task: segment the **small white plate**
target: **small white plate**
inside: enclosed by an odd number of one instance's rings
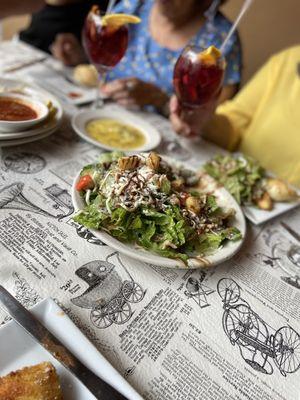
[[[296,202],[274,202],[274,208],[269,211],[262,210],[253,206],[243,206],[242,208],[245,215],[253,224],[258,225],[262,224],[287,212],[299,206],[300,206],[300,201]]]
[[[0,140],[0,148],[3,147],[17,146],[23,144],[29,143],[43,139],[49,136],[55,132],[56,132],[59,126],[60,125],[56,125],[51,128],[37,135],[33,135],[26,137],[19,138],[12,140],[13,139],[5,140]]]
[[[173,259],[160,256],[153,253],[137,247],[135,244],[124,243],[118,240],[105,231],[97,230],[92,230],[93,234],[106,244],[116,250],[128,256],[143,262],[167,268],[188,268],[193,269],[216,265],[221,263],[229,259],[235,255],[241,247],[245,238],[246,232],[246,224],[244,215],[241,209],[235,200],[226,189],[217,186],[216,182],[209,176],[205,175],[208,183],[205,189],[209,193],[213,192],[217,199],[218,205],[228,209],[233,208],[236,212],[231,224],[238,228],[242,235],[242,239],[236,242],[227,242],[224,246],[220,248],[213,254],[207,256],[200,261],[190,258],[188,267],[180,260]],[[76,211],[83,209],[85,205],[83,200],[76,189],[76,184],[80,176],[80,171],[74,180],[72,188],[72,199],[74,207]],[[161,157],[169,163],[178,166],[182,164],[177,161],[165,156]],[[190,166],[184,167],[193,170]]]
[[[72,69],[67,67],[62,66],[62,64],[56,60],[51,59],[51,62],[46,62],[35,67],[31,72],[30,77],[40,86],[52,93],[64,102],[73,105],[81,105],[93,102],[96,98],[97,88],[90,88],[79,85],[73,80],[72,73]]]
[[[89,368],[97,375],[109,383],[131,400],[142,400],[141,397],[98,351],[62,310],[52,299],[48,298],[39,303],[31,309],[32,313],[77,357]],[[37,364],[44,361],[50,361],[56,368],[60,378],[64,399],[69,400],[94,400],[95,398],[81,383],[40,345],[19,326],[13,320],[0,328],[0,376],[5,375],[12,371],[28,366]]]
[[[118,148],[110,147],[95,140],[88,135],[86,131],[86,126],[88,122],[92,120],[106,118],[113,119],[125,124],[133,126],[143,132],[146,139],[146,143],[138,148],[127,152],[139,152],[148,151],[155,148],[160,144],[161,136],[158,130],[153,126],[141,118],[130,112],[125,110],[121,110],[116,111],[112,110],[107,110],[104,108],[97,110],[89,110],[78,112],[72,119],[72,126],[76,133],[85,140],[93,144],[98,147],[111,151],[116,150],[123,150]]]

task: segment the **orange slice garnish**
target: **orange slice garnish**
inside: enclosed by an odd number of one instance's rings
[[[198,54],[198,56],[201,61],[202,62],[206,64],[216,64],[218,59],[222,57],[222,55],[219,49],[214,46],[211,46],[204,51]]]
[[[106,14],[108,15],[104,15],[101,19],[102,25],[105,26],[113,27],[117,28],[127,24],[137,24],[141,22],[141,19],[138,17],[133,15],[123,14]]]

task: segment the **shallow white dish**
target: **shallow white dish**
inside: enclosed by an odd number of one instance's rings
[[[116,111],[112,110],[107,110],[104,108],[97,110],[90,110],[82,111],[74,115],[72,119],[72,126],[76,133],[85,140],[93,144],[98,147],[111,151],[116,150],[123,150],[117,148],[108,146],[95,140],[88,135],[86,131],[86,125],[90,120],[106,118],[113,119],[125,124],[133,126],[143,132],[146,139],[146,143],[138,148],[128,151],[131,152],[139,152],[148,151],[157,147],[161,140],[161,136],[158,130],[153,126],[141,118],[130,112],[125,110],[121,110]]]
[[[36,112],[37,118],[32,119],[28,120],[18,121],[12,121],[0,120],[0,131],[5,132],[16,132],[21,130],[25,130],[38,124],[42,122],[47,117],[49,113],[49,109],[43,102],[36,98],[32,98],[28,96],[18,94],[10,93],[0,93],[0,99],[5,98],[13,100],[18,100],[25,105],[28,106]]]
[[[43,139],[49,136],[55,132],[56,132],[59,126],[60,125],[56,125],[49,129],[45,130],[41,133],[23,137],[17,138],[16,139],[0,140],[0,148],[3,147],[17,146],[23,144],[29,143]]]
[[[32,313],[67,347],[88,367],[99,376],[112,385],[131,400],[142,400],[141,397],[98,351],[55,302],[50,297],[39,303],[31,309]],[[95,398],[78,380],[57,361],[41,346],[36,342],[18,325],[13,320],[0,328],[0,376],[5,375],[14,370],[27,366],[33,365],[45,361],[49,361],[53,363],[60,377],[64,398],[67,400],[94,400]]]
[[[235,209],[235,217],[233,218],[232,225],[238,228],[243,236],[242,240],[235,242],[229,242],[219,249],[213,254],[207,256],[200,261],[193,258],[189,259],[189,266],[187,267],[181,260],[177,260],[160,256],[140,248],[133,244],[123,243],[104,231],[98,230],[91,230],[95,236],[114,249],[128,256],[143,262],[163,267],[170,268],[189,268],[193,269],[216,265],[225,261],[235,255],[242,245],[246,234],[246,224],[244,215],[241,209],[235,200],[226,189],[217,186],[215,181],[206,175],[204,177],[208,180],[207,191],[209,192],[213,191],[219,205],[227,208],[231,208]],[[80,171],[75,178],[72,187],[72,199],[75,210],[78,211],[84,208],[84,202],[76,189],[76,184],[80,176]],[[171,164],[183,165],[175,160],[163,156],[161,157]],[[192,169],[190,166],[184,166],[187,168]]]
[[[243,206],[242,208],[245,215],[253,224],[258,225],[262,224],[287,212],[299,206],[300,206],[299,200],[294,202],[274,202],[274,208],[269,211],[262,210],[253,206]]]

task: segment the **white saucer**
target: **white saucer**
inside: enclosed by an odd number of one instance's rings
[[[161,136],[158,130],[153,126],[133,113],[123,109],[117,110],[113,110],[104,107],[98,110],[88,110],[82,111],[74,115],[72,119],[72,126],[75,131],[80,137],[96,146],[109,151],[120,150],[124,150],[118,148],[105,145],[95,140],[88,135],[85,128],[87,123],[92,120],[106,118],[113,119],[125,124],[133,126],[143,132],[146,139],[146,143],[139,147],[127,152],[141,152],[148,151],[155,148],[160,144]]]
[[[0,148],[3,147],[15,146],[23,144],[29,143],[43,139],[49,136],[55,132],[56,132],[59,126],[60,125],[55,125],[54,127],[37,135],[15,139],[5,140],[0,140]]]

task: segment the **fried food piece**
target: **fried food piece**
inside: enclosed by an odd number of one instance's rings
[[[121,170],[132,170],[136,169],[139,165],[140,163],[140,159],[138,156],[134,155],[132,156],[127,156],[123,157],[118,160],[118,165]]]
[[[160,163],[161,159],[161,157],[155,152],[150,152],[150,153],[147,158],[146,163],[147,166],[151,169],[155,171],[157,171],[159,168]]]
[[[273,209],[273,203],[272,199],[269,194],[268,192],[264,192],[264,193],[260,199],[256,200],[256,203],[257,205],[260,209],[269,211]]]
[[[50,362],[45,362],[37,365],[28,367],[12,372],[5,376],[0,378],[0,400],[63,400],[58,376],[54,367]]]
[[[293,201],[299,199],[299,196],[296,191],[292,188],[285,182],[279,179],[273,178],[269,178],[266,183],[266,189],[272,200],[280,202],[284,202]]]
[[[186,205],[187,209],[197,214],[200,212],[201,208],[199,198],[193,196],[189,196],[186,200]]]

